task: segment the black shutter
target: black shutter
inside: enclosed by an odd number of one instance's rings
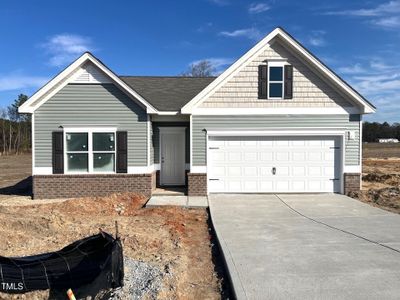
[[[64,146],[63,137],[63,132],[53,132],[52,135],[52,158],[53,174],[63,174],[64,172],[64,167],[63,150]]]
[[[115,134],[117,134],[117,155],[116,162],[117,160],[116,168],[116,172],[119,173],[127,173],[127,132],[125,131],[119,131]]]
[[[266,65],[259,65],[258,72],[259,70],[258,79],[258,98],[261,99],[267,99],[268,87],[268,75],[267,77],[268,70],[268,66]]]
[[[285,76],[284,81],[284,99],[292,99],[293,97],[293,66],[291,65],[285,65],[284,68],[284,72]]]

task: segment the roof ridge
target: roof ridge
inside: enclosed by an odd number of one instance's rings
[[[164,76],[162,75],[118,75],[118,77],[122,77],[141,78],[197,78],[195,79],[202,78],[215,78],[219,76],[187,76],[169,75]]]

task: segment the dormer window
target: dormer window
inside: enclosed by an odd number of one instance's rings
[[[292,87],[293,87],[293,67],[285,62],[279,61],[270,61],[265,64],[259,66],[259,94],[258,99],[272,99],[270,100],[278,99],[292,99],[293,97]]]

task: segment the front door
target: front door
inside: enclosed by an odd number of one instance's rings
[[[185,185],[185,127],[160,127],[160,185]]]

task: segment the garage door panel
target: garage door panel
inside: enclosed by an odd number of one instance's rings
[[[273,160],[273,153],[268,151],[271,151],[269,150],[265,151],[264,151],[260,153],[260,160],[266,162],[272,162]]]
[[[282,151],[276,152],[275,157],[276,160],[279,161],[289,161],[289,152],[285,152],[281,150]]]
[[[257,152],[245,152],[244,155],[244,160],[247,162],[253,162],[257,161]]]
[[[209,192],[328,192],[339,191],[340,182],[331,180],[340,177],[340,158],[341,150],[336,148],[340,147],[339,138],[329,137],[210,137],[209,141],[208,164],[209,178],[218,179],[210,182],[209,187]],[[275,166],[276,171],[274,176],[272,170]]]
[[[238,166],[231,166],[226,168],[227,170],[226,175],[229,177],[234,176],[238,176],[240,177],[242,173],[242,167]]]
[[[229,152],[228,155],[229,160],[232,161],[241,161],[241,152],[237,151],[232,151],[234,152]]]
[[[247,176],[257,176],[258,174],[258,168],[257,166],[254,166],[250,167],[244,167],[244,175]]]
[[[279,166],[281,167],[276,167],[276,172],[274,176],[285,176],[285,177],[289,175],[289,166]]]

